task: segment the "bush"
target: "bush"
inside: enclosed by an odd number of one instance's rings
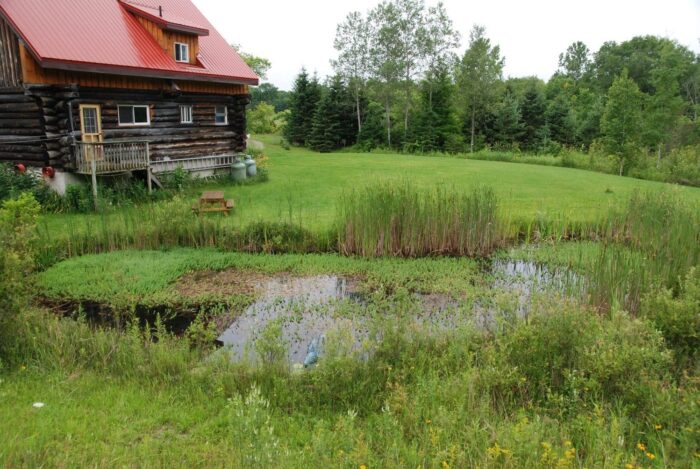
[[[690,271],[681,287],[680,293],[675,299],[672,290],[663,289],[650,294],[645,298],[642,307],[642,312],[645,317],[649,318],[662,333],[668,346],[673,350],[676,365],[679,372],[686,370],[696,374],[700,369],[700,269],[695,268]]]
[[[9,322],[18,312],[25,303],[30,288],[28,278],[34,267],[34,260],[36,232],[36,225],[40,210],[40,206],[31,194],[26,193],[13,200],[6,200],[0,209],[0,358],[4,353],[3,346],[7,343],[8,337],[3,337]]]
[[[299,226],[288,223],[275,223],[257,222],[246,227],[240,234],[241,240],[245,250],[255,252],[275,253],[310,252],[317,250],[316,241],[313,235],[308,231]]]
[[[30,191],[38,185],[40,181],[39,178],[29,172],[21,173],[12,166],[4,163],[0,163],[0,201],[19,196],[21,193]]]
[[[619,400],[633,411],[641,412],[649,405],[650,395],[655,387],[665,379],[670,357],[664,346],[661,335],[646,323],[622,314],[615,314],[610,320],[589,311],[569,307],[563,311],[553,311],[540,313],[531,318],[528,324],[523,324],[499,338],[499,354],[505,358],[506,366],[516,370],[522,376],[518,395],[538,401],[558,412],[574,413],[585,405],[604,400],[613,403]]]

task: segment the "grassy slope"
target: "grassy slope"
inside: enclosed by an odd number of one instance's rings
[[[634,189],[655,190],[672,187],[665,184],[572,169],[519,164],[390,154],[355,154],[351,153],[321,154],[302,149],[284,150],[275,144],[277,137],[266,137],[267,153],[270,157],[270,181],[266,184],[238,187],[227,185],[215,186],[237,201],[237,213],[228,223],[236,224],[259,220],[275,221],[292,217],[296,221],[301,220],[304,226],[313,229],[328,227],[334,218],[338,196],[342,191],[360,187],[378,179],[406,179],[420,187],[443,184],[460,189],[468,189],[475,185],[487,185],[493,187],[514,216],[532,217],[538,214],[560,215],[579,221],[588,220],[612,204],[627,200]],[[97,216],[76,215],[44,216],[44,221],[51,231],[61,232],[67,222],[78,223]],[[676,187],[691,199],[700,201],[700,189]],[[186,195],[194,201],[201,190]]]

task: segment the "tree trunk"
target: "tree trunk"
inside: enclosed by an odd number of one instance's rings
[[[475,109],[476,108],[472,107],[471,124],[471,134],[470,151],[473,155],[474,152],[475,140]]]
[[[662,144],[660,143],[658,144],[657,153],[657,169],[659,169],[661,165],[662,155]]]
[[[386,120],[387,134],[387,142],[389,147],[391,147],[392,143],[391,138],[391,130],[390,103],[388,98],[387,96],[385,107]]]
[[[623,176],[624,170],[625,158],[621,158],[620,163],[620,167],[619,176]]]
[[[356,109],[357,117],[358,131],[357,142],[359,142],[359,140],[362,129],[361,111],[360,106],[360,96],[359,89],[356,93]]]
[[[404,132],[404,139],[405,141],[408,135],[409,116],[410,106],[410,90],[409,85],[407,85],[406,90],[406,100],[405,109]]]

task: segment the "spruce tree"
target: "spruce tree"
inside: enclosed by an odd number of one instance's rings
[[[549,138],[563,145],[570,145],[574,143],[575,135],[575,124],[568,99],[562,93],[548,104],[546,115],[546,120],[549,133]]]
[[[523,130],[522,116],[519,103],[516,97],[509,92],[507,92],[499,106],[494,117],[494,139],[493,143],[500,147],[504,147],[508,149],[513,149],[522,136]]]
[[[367,105],[367,111],[364,116],[362,129],[359,134],[358,141],[360,145],[363,149],[368,151],[382,145],[386,140],[384,123],[385,117],[383,105],[373,101]]]
[[[460,128],[454,105],[455,86],[446,66],[441,66],[432,72],[430,77],[423,82],[421,88],[421,102],[416,119],[414,130],[414,140],[421,151],[458,151],[461,144]]]
[[[524,95],[521,107],[522,120],[524,128],[522,140],[523,147],[528,150],[535,150],[539,144],[540,129],[545,123],[546,102],[543,93],[534,85],[530,85]]]
[[[356,132],[353,113],[354,107],[353,98],[339,75],[331,80],[318,105],[314,116],[312,128],[308,143],[312,149],[322,152],[330,152],[355,142],[356,138]]]
[[[306,70],[303,68],[295,82],[294,90],[291,95],[290,115],[288,121],[285,131],[285,136],[292,144],[303,146],[307,146],[312,130],[314,117],[321,95],[321,88],[316,77],[310,80]]]

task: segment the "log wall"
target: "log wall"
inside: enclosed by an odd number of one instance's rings
[[[40,99],[25,95],[23,91],[12,88],[0,90],[0,160],[14,164],[19,163],[32,166],[43,166],[47,164],[47,151],[48,151],[43,119],[43,111]]]
[[[46,139],[33,152],[26,151],[12,161],[18,160],[30,153],[37,156],[33,159],[37,165],[46,164],[59,168],[71,169],[73,138],[80,140],[80,104],[97,104],[101,105],[102,125],[105,142],[114,139],[143,140],[151,142],[151,159],[156,160],[166,158],[175,159],[230,154],[244,151],[246,130],[245,109],[250,100],[248,95],[217,95],[198,93],[166,94],[161,92],[72,87],[33,86],[26,88],[31,97],[20,95],[28,102],[35,102],[33,119],[22,120],[18,125],[31,127],[39,138]],[[118,105],[149,105],[151,114],[151,124],[147,126],[120,126],[118,120]],[[215,124],[215,108],[218,104],[228,106],[228,125]],[[193,122],[189,124],[180,124],[180,105],[193,105]],[[0,159],[10,160],[11,152],[9,147],[6,154],[0,153]],[[3,120],[0,116],[0,134],[4,134]],[[0,104],[9,97],[0,95]]]

